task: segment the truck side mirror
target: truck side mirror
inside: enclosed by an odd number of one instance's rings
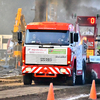
[[[73,43],[73,33],[70,33],[70,43]]]
[[[18,43],[21,44],[22,42],[22,32],[18,32]]]
[[[74,33],[74,42],[78,42],[78,33]]]

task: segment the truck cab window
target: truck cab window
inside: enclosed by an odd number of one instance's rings
[[[26,39],[25,43],[28,44],[26,43],[37,44],[37,43],[44,44],[48,44],[55,45],[53,44],[62,45],[69,45],[69,31],[59,31],[55,30],[57,31],[53,30],[47,30],[49,31],[43,30],[37,30],[39,31],[35,30],[27,30],[26,35]]]

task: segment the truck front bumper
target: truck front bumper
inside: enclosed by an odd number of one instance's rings
[[[64,74],[71,75],[71,71],[72,67],[68,66],[62,66],[48,65],[25,65],[23,66],[22,67],[22,72],[23,74],[28,73],[34,73],[35,77],[38,73],[38,75],[45,75],[45,78],[47,75],[54,75],[55,78],[57,74]],[[53,76],[51,76],[51,77],[52,77]]]

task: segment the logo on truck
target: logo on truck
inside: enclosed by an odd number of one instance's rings
[[[49,49],[48,52],[48,54],[66,54],[66,49]]]
[[[36,48],[38,49],[32,48],[28,48],[28,53],[31,54],[47,54],[48,50],[49,49],[40,49]]]

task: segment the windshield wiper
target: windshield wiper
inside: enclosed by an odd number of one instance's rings
[[[33,44],[38,45],[42,43],[24,43],[27,44]]]
[[[69,45],[69,43],[64,44],[54,43],[26,43],[24,44],[28,44],[32,45],[30,44],[39,45],[57,45],[64,46],[62,45],[66,46],[64,45]]]
[[[40,43],[43,45],[60,45],[57,43]]]
[[[62,44],[56,43],[50,43],[48,44],[54,45],[58,45],[62,46],[65,45],[69,45],[69,43]]]

